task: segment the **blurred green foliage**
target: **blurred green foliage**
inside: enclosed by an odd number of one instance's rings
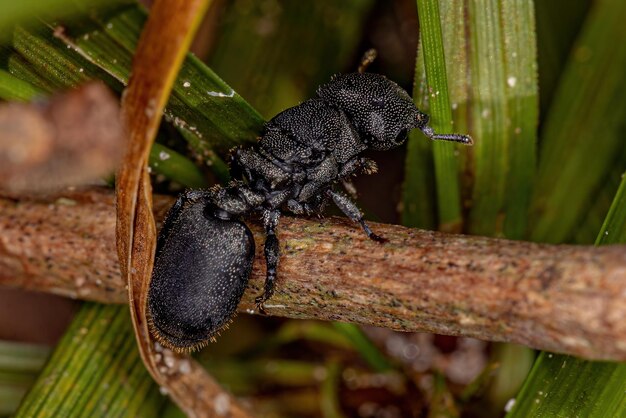
[[[312,95],[316,86],[329,80],[331,75],[347,69],[360,54],[357,47],[363,33],[365,20],[373,4],[372,0],[350,0],[337,2],[332,0],[304,1],[269,1],[239,0],[227,3],[220,16],[215,46],[208,60],[209,66],[245,98],[266,118],[270,118],[281,111]]]
[[[139,356],[127,307],[85,303],[75,318],[46,365],[35,384],[24,399],[15,417],[112,417],[146,417],[155,416],[161,410],[165,400],[152,380]]]

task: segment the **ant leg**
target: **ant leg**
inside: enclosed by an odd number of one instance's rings
[[[359,223],[369,238],[380,243],[383,243],[387,241],[386,239],[373,233],[372,231],[366,223],[361,212],[358,208],[347,196],[329,189],[327,193],[332,199],[336,206],[348,217],[354,221]]]
[[[269,180],[273,187],[288,182],[292,175],[283,170],[271,161],[255,150],[238,148],[234,151],[231,163],[237,170],[242,171],[247,181],[252,183],[254,178],[258,175]]]
[[[376,162],[368,158],[353,158],[344,164],[337,176],[343,179],[347,178],[353,174],[357,171],[363,174],[367,174],[367,175],[376,173],[378,169]]]
[[[272,296],[274,289],[274,283],[276,278],[278,265],[280,256],[279,242],[275,232],[281,213],[277,210],[267,210],[263,212],[263,219],[266,235],[266,240],[264,246],[264,252],[267,270],[266,275],[265,287],[263,295],[256,297],[255,302],[258,309],[261,313],[265,314],[264,303]]]
[[[357,170],[364,174],[372,174],[377,172],[377,165],[373,160],[366,158],[354,158],[344,164],[338,176],[339,177],[344,189],[352,199],[357,199],[357,192],[356,188],[350,179],[350,176],[354,174]]]
[[[357,199],[358,195],[358,193],[356,187],[353,182],[347,179],[342,179],[341,182],[344,189],[352,199]]]
[[[289,199],[287,202],[287,209],[291,212],[297,215],[304,215],[306,212],[305,206],[296,200],[294,199]]]
[[[358,68],[358,72],[361,73],[365,72],[366,68],[376,59],[377,55],[377,53],[376,49],[372,48],[365,52],[361,60],[360,64]]]

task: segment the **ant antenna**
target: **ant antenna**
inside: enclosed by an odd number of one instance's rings
[[[420,128],[427,137],[432,140],[442,140],[454,142],[458,142],[467,145],[473,145],[473,139],[469,135],[453,134],[439,134],[435,133],[432,127],[426,125]]]
[[[366,68],[375,60],[377,56],[377,52],[376,49],[372,48],[366,51],[361,59],[360,64],[358,68],[358,72],[361,73],[365,72]]]

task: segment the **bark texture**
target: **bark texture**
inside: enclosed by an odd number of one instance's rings
[[[380,326],[403,331],[418,331],[467,336],[494,341],[510,341],[541,349],[596,359],[626,360],[626,246],[599,247],[550,245],[439,233],[383,224],[371,224],[373,230],[390,241],[384,245],[367,239],[359,227],[344,219],[330,218],[319,220],[283,217],[278,232],[282,254],[275,294],[265,307],[269,315],[343,321]],[[125,284],[120,276],[115,247],[115,217],[113,192],[102,189],[90,189],[31,199],[0,198],[0,284],[8,285],[108,303],[127,303]],[[257,256],[252,277],[239,309],[249,313],[254,307],[253,299],[261,292],[264,278],[261,229],[253,219],[250,223],[257,243]],[[161,220],[172,201],[169,197],[155,196],[155,216]]]

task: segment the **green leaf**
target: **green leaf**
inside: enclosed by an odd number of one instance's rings
[[[615,243],[626,243],[626,178],[623,173],[622,177],[622,181],[613,201],[613,202],[598,236],[596,240],[596,245]]]
[[[221,16],[217,34],[219,38],[208,61],[210,66],[241,94],[263,115],[268,118],[310,97],[319,84],[328,82],[333,74],[342,71],[352,72],[357,69],[348,67],[354,59],[362,34],[362,30],[374,2],[370,0],[343,0],[289,1],[265,3],[254,0],[240,0],[236,2],[228,2]]]
[[[48,347],[23,343],[4,341],[0,341],[0,416],[10,415],[14,413],[22,399],[35,382],[37,375],[43,367],[51,351]]]
[[[167,178],[174,180],[186,187],[193,188],[198,188],[207,187],[208,183],[205,177],[198,167],[188,159],[182,155],[158,143],[154,143],[151,149],[149,157],[149,165],[153,172],[163,175]]]
[[[4,70],[43,89],[49,93],[58,89],[71,87],[91,79],[102,79],[115,90],[121,91],[128,78],[133,51],[146,17],[144,9],[135,3],[121,1],[109,6],[105,11],[85,7],[83,19],[59,25],[19,27],[14,30],[11,46],[2,50]],[[190,54],[186,59],[180,72],[165,112],[166,119],[181,131],[198,158],[209,165],[215,165],[215,151],[223,155],[235,145],[254,141],[264,122],[263,118],[229,86],[199,60]]]
[[[623,99],[626,92],[626,33],[623,29],[623,23],[626,18],[626,2],[618,0],[595,2],[572,52],[543,129],[539,165],[532,204],[532,241],[562,242],[572,238],[578,225],[591,205],[592,200],[613,168],[624,146],[621,128],[626,117],[626,103]]]
[[[20,417],[46,417],[69,416],[75,417],[122,416],[130,417],[143,416],[155,416],[165,400],[152,380],[139,357],[130,320],[127,306],[107,306],[85,302],[55,350],[31,391],[27,395],[15,416]]]
[[[435,210],[436,212],[434,172],[432,143],[424,138],[424,135],[416,130],[412,130],[408,136],[405,166],[405,179],[403,184],[402,205],[402,225],[427,229],[436,229]],[[422,49],[418,45],[412,97],[417,106],[424,111],[428,112],[425,88],[425,82],[422,78],[425,72]]]
[[[321,410],[323,418],[341,418],[345,417],[341,410],[339,400],[339,387],[341,376],[341,365],[336,361],[329,361],[326,366],[326,376],[321,387]]]
[[[567,356],[543,352],[539,357],[516,399],[512,410],[507,414],[506,418],[529,417],[619,417],[626,415],[626,394],[624,390],[624,383],[626,379],[626,366],[613,363],[591,362]]]
[[[507,111],[509,119],[506,126],[507,156],[506,179],[506,186],[504,202],[504,235],[509,238],[521,239],[526,235],[528,212],[535,171],[538,115],[539,107],[538,92],[537,59],[534,2],[523,0],[502,2],[501,18],[503,31],[504,72],[506,79],[505,91]]]
[[[626,415],[626,392],[624,384],[626,380],[626,363],[593,362],[562,355],[558,355],[544,352],[540,355],[519,394],[511,412],[507,414],[507,418],[527,417],[531,416],[536,417],[576,416],[587,417],[620,417]],[[596,241],[596,245],[626,243],[626,178],[622,178],[621,184]]]
[[[460,217],[458,186],[446,181],[442,183],[442,176],[450,176],[451,182],[457,182],[457,176],[462,173],[461,181],[468,190],[470,181],[474,180],[468,229],[472,233],[487,235],[505,235],[511,238],[522,238],[525,232],[528,207],[535,168],[536,129],[538,116],[538,95],[533,2],[524,1],[471,3],[469,7],[461,0],[424,2],[424,10],[419,9],[423,45],[418,54],[414,92],[419,106],[429,108],[435,122],[441,119],[431,105],[445,101],[447,112],[444,117],[450,119],[450,107],[447,95],[449,90],[453,113],[454,131],[465,133],[470,128],[475,141],[474,147],[455,148],[450,144],[441,143],[432,145],[455,153],[448,156],[444,175],[441,171],[441,152],[434,148],[440,227],[454,230],[454,224],[460,225],[460,221],[448,223],[443,219],[451,219],[454,212]],[[433,222],[427,213],[431,207],[430,194],[428,147],[415,141],[422,135],[417,134],[409,140],[403,208],[405,212],[403,220],[410,224],[427,226]],[[430,66],[438,69],[434,74],[448,73],[450,89],[436,88],[427,74],[427,86],[423,86],[422,59],[428,73],[428,60],[436,62]],[[441,10],[441,20],[438,30],[431,29],[432,23],[425,16],[431,14],[434,19],[437,3]],[[440,33],[444,47],[433,41],[429,51],[426,38],[439,39]],[[470,202],[468,193],[463,191],[463,200]],[[449,124],[436,129],[452,130]],[[445,51],[445,62],[430,55],[442,57]]]
[[[0,99],[7,100],[23,101],[32,99],[40,93],[40,91],[29,83],[22,80],[12,75],[6,71],[0,69]]]
[[[443,39],[448,89],[450,96],[452,112],[452,123],[456,132],[468,132],[467,111],[469,85],[467,81],[468,69],[468,51],[465,40],[467,28],[465,17],[465,4],[463,0],[439,1],[441,23],[440,27]],[[433,142],[426,140],[421,132],[415,130],[410,133],[407,148],[402,220],[404,225],[432,229],[436,226],[436,206],[434,157]],[[430,97],[433,92],[427,81],[425,66],[425,55],[422,37],[418,46],[414,78],[413,97],[418,107],[430,114]],[[465,153],[458,154],[458,164],[462,168]],[[456,151],[465,148],[460,146]]]
[[[471,2],[469,8],[472,87],[473,100],[471,109],[473,132],[475,139],[474,152],[475,179],[469,229],[471,233],[482,235],[506,235],[512,238],[521,238],[526,228],[525,223],[535,164],[535,149],[538,106],[533,1],[505,1],[489,0],[483,3]]]
[[[567,0],[553,0],[549,1],[540,1],[535,4],[536,10],[537,39],[538,49],[539,83],[541,87],[540,102],[540,114],[545,115],[551,103],[569,53],[583,23],[592,1],[588,0],[571,1]]]
[[[23,343],[4,341],[0,341],[0,370],[4,372],[10,371],[13,372],[38,372],[43,366],[50,352],[50,348],[43,346]]]
[[[599,190],[593,197],[591,205],[587,212],[583,221],[579,223],[575,231],[574,240],[575,243],[587,245],[596,241],[598,233],[606,219],[609,209],[619,189],[623,174],[624,168],[626,165],[626,147],[624,147],[624,154],[620,164],[619,160],[612,169],[610,173],[604,181]]]
[[[348,338],[354,348],[375,372],[383,372],[391,370],[392,366],[384,355],[361,330],[357,325],[338,322],[333,322],[332,324],[335,329],[339,330],[341,334]]]
[[[418,15],[420,26],[424,65],[427,83],[427,91],[431,120],[430,124],[436,132],[452,132],[452,116],[448,92],[445,57],[438,0],[417,0]],[[433,147],[437,202],[440,229],[453,231],[459,230],[462,225],[460,195],[460,188],[458,178],[458,166],[453,145],[448,143],[433,143]],[[415,145],[410,144],[410,155],[412,159],[407,161],[407,167],[406,178],[420,178],[427,159],[417,159],[418,153],[413,150]],[[404,206],[410,208],[416,198],[423,197],[425,192],[410,200],[405,199]],[[405,187],[405,194],[412,192],[408,183]],[[419,139],[412,135],[411,142]]]

